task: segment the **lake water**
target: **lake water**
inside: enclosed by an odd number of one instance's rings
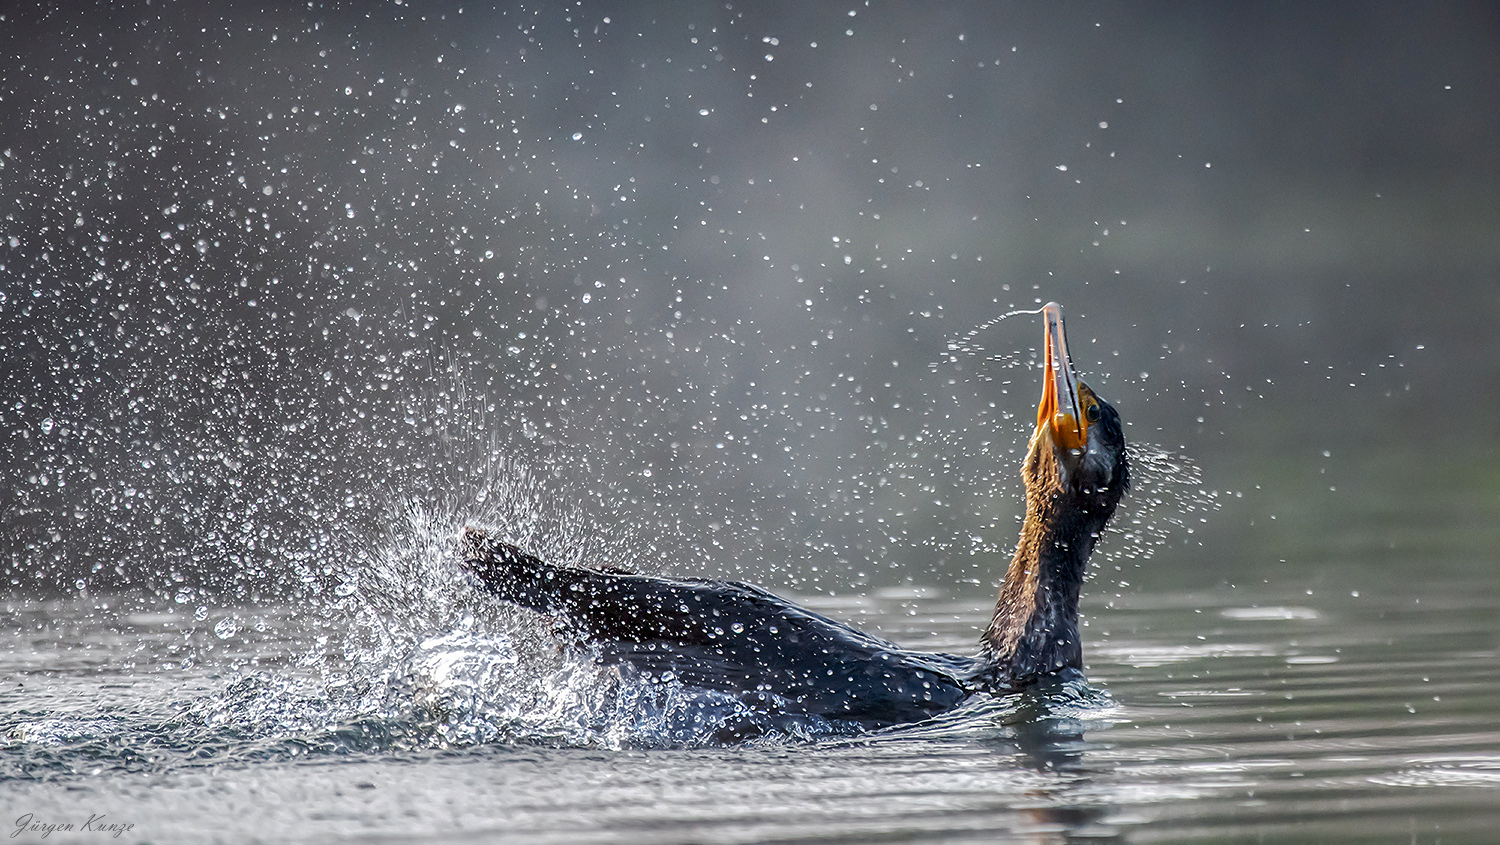
[[[1495,13],[1488,4],[1389,4],[1363,17],[1335,4],[1007,4],[761,3],[239,4],[4,4],[0,159],[0,773],[0,835],[19,842],[1064,842],[1500,842],[1500,459],[1493,436],[1500,335]],[[972,704],[936,722],[859,738],[815,731],[732,748],[707,745],[724,705],[623,678],[557,654],[538,619],[489,605],[457,577],[451,546],[465,514],[559,563],[595,559],[755,581],[911,647],[967,653],[987,618],[1021,498],[1017,471],[1038,392],[1037,322],[996,317],[1054,299],[1066,306],[1077,365],[1125,417],[1139,481],[1095,562],[1083,604],[1087,682]],[[445,516],[440,531],[385,518],[398,496]],[[1202,462],[1202,479],[1163,451],[1153,464],[1148,439]]]
[[[666,690],[649,689],[555,654],[533,618],[475,601],[436,555],[419,590],[367,581],[358,590],[294,606],[194,608],[139,596],[97,596],[48,601],[13,599],[4,605],[0,708],[0,805],[10,835],[18,822],[75,825],[46,836],[48,842],[98,842],[112,834],[82,828],[92,815],[131,826],[117,841],[871,842],[1256,841],[1485,842],[1500,830],[1500,604],[1484,578],[1438,577],[1376,594],[1273,586],[1151,592],[1105,589],[1097,578],[1085,602],[1088,680],[1025,696],[976,702],[936,722],[872,735],[782,738],[741,747],[705,747],[698,737],[714,716]],[[805,596],[807,604],[914,647],[967,652],[987,611],[986,602],[931,587],[888,589],[855,600]],[[32,826],[15,841],[42,841],[44,829]]]

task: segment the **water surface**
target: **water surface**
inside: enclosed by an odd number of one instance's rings
[[[386,625],[386,638],[330,628],[342,616],[290,606],[219,608],[200,621],[190,608],[143,609],[139,596],[10,601],[5,607],[0,798],[9,817],[79,824],[95,813],[135,825],[124,841],[480,841],[498,837],[537,842],[987,841],[1486,841],[1500,816],[1500,662],[1493,623],[1500,607],[1483,583],[1426,583],[1410,591],[1370,596],[1258,587],[1086,599],[1089,680],[1030,695],[976,702],[935,722],[866,736],[780,737],[728,749],[705,744],[693,723],[713,717],[552,654],[532,617],[480,607],[458,614],[446,635],[420,636],[435,618]],[[965,651],[975,639],[986,605],[933,587],[889,589],[861,599],[806,598],[809,604],[919,648]],[[91,841],[92,833],[59,831],[49,841]]]

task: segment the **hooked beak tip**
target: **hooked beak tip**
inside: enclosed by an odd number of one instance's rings
[[[1086,423],[1082,415],[1078,390],[1079,381],[1068,351],[1065,328],[1060,305],[1055,302],[1050,302],[1042,308],[1045,333],[1044,386],[1042,398],[1038,408],[1038,426],[1048,425],[1053,441],[1059,449],[1082,452],[1086,439]]]

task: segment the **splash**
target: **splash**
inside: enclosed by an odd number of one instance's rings
[[[1119,540],[1101,544],[1096,554],[1100,560],[1118,564],[1127,560],[1137,565],[1152,558],[1159,550],[1175,540],[1192,543],[1198,525],[1207,521],[1207,515],[1220,509],[1219,492],[1204,488],[1201,470],[1192,459],[1155,445],[1131,440],[1126,450],[1131,469],[1131,489],[1109,529]],[[948,341],[947,365],[958,365],[961,356],[978,357],[988,369],[1026,367],[1034,357],[1033,350],[993,354],[978,338],[1010,317],[1039,315],[1044,309],[1019,309],[1003,313]],[[998,553],[1005,549],[1005,543],[975,541],[972,545],[975,552]],[[1010,481],[1004,472],[977,477],[973,482],[1002,486]],[[943,442],[954,442],[953,451],[961,451],[954,435],[934,435]],[[937,370],[946,362],[933,362],[929,369]],[[978,378],[986,380],[994,378],[982,373]]]
[[[1132,442],[1126,447],[1131,474],[1131,492],[1125,497],[1111,527],[1111,532],[1119,535],[1119,542],[1102,543],[1096,553],[1102,560],[1117,564],[1127,560],[1137,565],[1153,557],[1156,552],[1174,541],[1195,542],[1197,526],[1207,521],[1208,515],[1220,508],[1219,493],[1204,487],[1201,469],[1187,456],[1170,452],[1154,444]]]
[[[560,649],[541,616],[486,600],[458,567],[457,540],[465,525],[480,525],[561,561],[579,563],[611,558],[612,552],[582,508],[559,503],[546,474],[516,462],[496,460],[488,482],[462,503],[409,501],[368,554],[340,573],[334,596],[314,612],[307,648],[290,672],[278,674],[248,667],[220,692],[186,703],[183,714],[204,731],[240,731],[232,757],[263,757],[454,748],[497,743],[609,748],[694,747],[754,738],[758,742],[806,741],[852,733],[853,726],[819,718],[774,719],[730,695],[688,688],[675,681],[644,677],[627,667],[601,665],[587,649]],[[214,744],[201,736],[196,745]]]
[[[1017,316],[1033,316],[1043,313],[1044,308],[1011,310],[985,321],[965,332],[963,336],[949,339],[945,345],[949,354],[945,362],[931,362],[928,369],[936,370],[945,364],[957,363],[960,355],[977,357],[987,364],[997,364],[1007,368],[1024,366],[1026,362],[1022,352],[995,353],[980,342],[980,336],[1005,320]]]
[[[952,352],[962,352],[966,354],[981,354],[987,350],[975,340],[982,334],[1005,320],[1017,316],[1034,316],[1044,313],[1044,307],[1035,309],[1018,309],[1006,312],[977,325],[965,333],[961,338],[948,340],[947,348]]]

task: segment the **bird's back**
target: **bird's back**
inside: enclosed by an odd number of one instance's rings
[[[909,651],[797,606],[759,588],[735,582],[661,578],[615,571],[553,566],[472,529],[465,536],[465,564],[495,597],[554,617],[564,638],[593,647],[601,661],[628,664],[656,679],[676,680],[685,686],[731,694],[757,709],[853,722],[866,729],[925,719],[954,707],[971,692],[962,679],[972,670],[973,659]]]

